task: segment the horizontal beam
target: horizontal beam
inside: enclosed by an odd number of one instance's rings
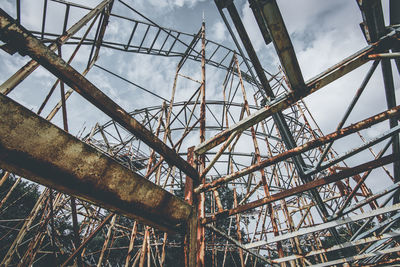
[[[301,90],[299,91],[305,90],[305,84],[299,64],[291,41],[280,11],[278,6],[275,0],[269,1],[257,1],[261,9],[261,13],[263,16],[268,27],[270,35],[271,36],[276,50],[292,90],[296,91]]]
[[[359,254],[349,257],[339,259],[322,263],[314,265],[310,266],[317,267],[334,266],[340,264],[368,258],[372,257],[376,257],[383,256],[390,253],[395,253],[400,251],[400,246],[399,246],[388,249],[382,250],[381,250],[373,252],[361,254]]]
[[[194,190],[197,193],[203,192],[212,189],[253,172],[267,167],[282,161],[301,154],[314,148],[319,147],[333,141],[349,135],[356,132],[370,127],[385,120],[400,117],[400,106],[396,107],[366,119],[362,121],[358,122],[340,130],[305,143],[305,144],[286,151],[255,164],[248,167],[215,180],[206,184],[202,184]]]
[[[10,44],[22,54],[26,54],[39,63],[58,78],[84,97],[87,100],[105,113],[127,130],[141,140],[158,153],[163,156],[168,163],[177,167],[183,172],[193,179],[198,181],[198,172],[173,150],[160,140],[154,134],[133,118],[121,107],[78,72],[31,34],[24,28],[16,23],[4,10],[0,9],[0,37],[2,41]]]
[[[362,239],[355,241],[351,241],[342,243],[338,245],[335,245],[329,248],[325,248],[311,251],[305,254],[304,256],[300,255],[294,255],[276,259],[271,261],[275,263],[280,263],[294,260],[321,254],[343,249],[347,248],[361,245],[377,241],[391,238],[395,237],[400,236],[400,231],[394,231],[389,233],[388,233],[377,236],[367,237],[369,238]]]
[[[386,156],[379,159],[373,160],[357,166],[350,168],[348,168],[342,171],[328,176],[323,178],[317,179],[302,185],[289,189],[283,191],[267,197],[227,210],[222,211],[215,214],[209,217],[202,219],[202,223],[205,224],[249,210],[295,195],[302,193],[314,188],[332,183],[346,178],[362,172],[370,170],[392,163],[400,158],[400,154],[391,154],[393,155]]]
[[[57,49],[58,45],[62,45],[66,42],[76,33],[92,19],[100,13],[112,0],[104,0],[70,28],[64,33],[59,37],[57,38],[56,42],[52,43],[49,47],[53,51]],[[0,85],[0,92],[6,95],[12,91],[15,87],[31,74],[40,64],[34,60],[32,60],[27,63],[6,81]]]
[[[384,53],[376,54],[372,54],[368,56],[369,59],[373,59],[374,60],[387,58],[390,59],[395,59],[400,58],[400,53],[398,52],[395,52],[391,53]]]
[[[225,141],[234,132],[239,130],[243,131],[278,112],[287,108],[294,104],[301,99],[319,90],[325,86],[366,63],[369,62],[368,55],[372,53],[377,53],[387,50],[394,46],[395,38],[393,38],[399,34],[393,31],[374,44],[369,45],[363,49],[352,55],[313,78],[306,82],[306,90],[300,91],[293,91],[285,95],[278,97],[270,102],[269,105],[264,107],[245,118],[229,128],[219,133],[212,138],[196,146],[195,151],[196,154],[202,154]]]
[[[398,210],[400,209],[400,203],[399,203],[392,206],[380,208],[374,210],[350,217],[343,219],[339,219],[325,223],[310,227],[278,236],[273,237],[267,240],[264,240],[244,245],[247,249],[251,249],[262,246],[272,243],[285,240],[291,238],[320,231],[339,226],[349,223],[368,218],[373,217],[386,213]]]
[[[277,265],[272,263],[269,259],[257,253],[252,250],[248,249],[240,242],[231,237],[227,234],[220,230],[214,226],[210,224],[209,225],[205,225],[206,228],[210,230],[223,237],[236,246],[244,250],[255,257],[267,264],[274,266],[278,266]]]
[[[188,220],[191,210],[190,205],[136,173],[121,165],[113,159],[67,133],[5,96],[0,94],[0,167],[9,171],[36,182],[124,215],[165,231],[177,231]]]

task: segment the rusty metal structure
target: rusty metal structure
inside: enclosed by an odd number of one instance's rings
[[[400,73],[400,2],[389,0],[389,24],[385,25],[382,3],[378,0],[356,0],[363,18],[360,25],[366,41],[365,46],[308,81],[304,79],[277,0],[249,0],[249,4],[266,46],[273,47],[280,62],[280,68],[273,73],[265,69],[233,0],[215,0],[215,7],[230,34],[232,48],[208,39],[205,20],[197,33],[185,33],[159,25],[126,0],[99,0],[89,7],[79,1],[41,0],[42,16],[28,13],[23,1],[0,3],[0,58],[23,57],[23,62],[12,76],[0,82],[0,190],[7,179],[15,178],[15,182],[0,203],[0,227],[3,237],[16,230],[16,239],[3,250],[2,266],[36,266],[44,259],[50,259],[54,266],[167,266],[181,264],[185,266],[228,266],[230,261],[239,266],[383,266],[399,262],[400,156],[399,127],[400,109],[396,102],[394,77]],[[108,53],[137,54],[149,57],[177,58],[173,83],[167,94],[147,88],[130,79],[113,64],[107,65],[98,58]],[[347,108],[330,119],[338,125],[332,133],[322,132],[304,100],[316,91],[335,90],[335,82],[344,76],[349,76],[365,65],[369,67],[355,92]],[[152,97],[154,105],[127,110],[89,76],[93,70],[119,81],[118,86],[132,86],[148,97]],[[1,213],[13,204],[7,199],[25,178],[40,189],[40,196],[27,217],[2,220]],[[75,137],[68,132],[74,121],[69,100],[78,93],[86,105],[94,105],[109,121],[96,123]],[[356,105],[362,105],[362,95],[380,64],[384,88],[377,88],[386,98],[385,109],[371,107],[372,115],[350,122]],[[29,86],[29,78],[40,66],[53,75],[48,92],[43,88],[29,88],[43,98],[35,108],[15,94],[21,86]],[[73,242],[65,245],[64,236],[56,222],[71,222]],[[119,38],[107,32],[113,23],[126,27]],[[25,24],[27,13],[35,17],[37,27]],[[52,22],[51,14],[56,9],[63,18]],[[108,261],[114,251],[119,254],[117,263]],[[93,250],[87,247],[97,239],[102,241]],[[168,258],[168,253],[180,256],[181,260]],[[373,128],[378,134],[371,136],[365,132]],[[59,113],[59,127],[52,123]],[[86,59],[75,64],[76,55]],[[219,76],[208,75],[209,71],[218,72]]]

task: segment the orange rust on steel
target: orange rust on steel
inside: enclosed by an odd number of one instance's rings
[[[340,130],[314,140],[312,140],[303,145],[297,147],[286,151],[276,156],[270,158],[241,170],[221,178],[217,179],[210,183],[202,185],[195,189],[195,193],[203,192],[208,190],[219,186],[237,178],[241,177],[250,173],[258,170],[300,154],[309,150],[323,145],[333,140],[337,140],[338,139],[356,132],[370,127],[373,125],[383,121],[390,118],[396,118],[400,116],[400,105],[393,108],[361,121]]]
[[[57,48],[57,45],[62,45],[77,32],[88,23],[91,19],[99,14],[106,6],[112,0],[104,0],[83,17],[70,28],[62,35],[57,38],[54,43],[49,46],[49,49],[54,50]],[[14,74],[6,81],[0,85],[0,92],[7,95],[9,93],[20,83],[34,71],[39,65],[35,60],[31,60]]]
[[[182,171],[194,179],[198,179],[198,172],[191,166],[173,150],[156,137],[146,128],[131,116],[121,107],[78,72],[31,34],[24,28],[16,23],[4,10],[0,9],[0,37],[3,41],[12,45],[22,54],[27,54],[60,79],[109,116],[122,126],[164,157],[169,164],[176,166]]]
[[[196,247],[197,245],[197,226],[196,224],[198,220],[197,215],[195,208],[193,208],[191,216],[187,222],[187,229],[185,239],[184,253],[185,255],[185,266],[187,267],[191,266],[195,266],[197,259]],[[196,196],[193,191],[195,185],[198,185],[190,177],[186,177],[184,191],[184,198],[186,202],[190,205],[195,207],[198,200]],[[188,148],[187,156],[187,160],[190,164],[194,165],[194,146]]]
[[[215,221],[219,219],[227,217],[265,205],[294,195],[299,194],[314,188],[338,181],[359,173],[365,171],[374,169],[393,162],[399,159],[400,154],[392,154],[379,159],[373,160],[357,166],[347,169],[335,174],[327,176],[328,177],[318,179],[313,181],[275,194],[268,197],[251,202],[232,209],[219,212],[210,217],[208,217],[202,220],[202,223],[205,224]]]
[[[362,65],[369,62],[368,55],[375,52],[384,51],[393,46],[395,36],[391,35],[387,35],[387,36],[375,43],[368,46],[354,54],[346,58],[310,80],[306,82],[306,90],[300,91],[293,91],[282,97],[274,99],[269,106],[266,106],[229,128],[223,131],[196,147],[195,152],[198,154],[202,154],[223,142],[230,136],[232,132],[239,130],[245,130],[251,126],[267,118],[280,111],[284,110],[294,104],[301,99],[317,91],[325,86]]]
[[[248,116],[250,115],[250,109],[248,103],[247,97],[243,82],[239,63],[237,59],[236,55],[234,55],[234,60],[235,62],[243,96],[245,109]],[[257,140],[255,131],[254,126],[251,126],[251,134],[255,150],[255,154],[257,163],[261,163],[261,159],[259,147]],[[267,207],[269,211],[272,226],[274,234],[274,236],[279,236],[279,231],[278,226],[275,219],[275,216],[271,202]],[[264,192],[267,197],[270,197],[270,193],[264,169],[260,169],[261,178],[261,182],[263,186]],[[284,257],[283,247],[281,242],[277,242],[277,248],[279,257]],[[239,243],[241,241],[239,237]],[[234,196],[236,197],[236,193]],[[239,232],[238,235],[239,236]]]
[[[200,117],[187,131],[185,131],[181,138],[175,144],[172,148],[173,149],[175,149],[183,140],[191,131],[198,123],[200,121]],[[164,160],[164,159],[162,156],[159,161],[148,171],[145,177],[146,178],[148,179],[153,172],[161,165]]]
[[[180,231],[191,213],[191,207],[182,200],[120,164],[113,159],[55,126],[4,95],[0,94],[0,167],[31,180],[119,213],[165,231]]]
[[[305,83],[302,74],[289,34],[287,30],[280,11],[278,6],[275,0],[269,1],[257,1],[259,6],[255,7],[261,9],[260,13],[262,14],[267,25],[274,44],[275,48],[290,84],[290,88],[294,91],[300,91],[305,89]]]
[[[400,53],[376,53],[378,54],[374,54],[368,55],[368,58],[373,60],[384,59],[382,58],[395,59],[400,58]]]

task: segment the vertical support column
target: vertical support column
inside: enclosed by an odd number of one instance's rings
[[[196,266],[197,258],[197,233],[198,223],[197,208],[196,204],[197,202],[197,197],[194,193],[195,182],[191,178],[187,176],[185,183],[184,198],[189,204],[193,206],[192,212],[187,223],[184,253],[185,255],[185,267],[192,267]],[[189,164],[194,165],[194,147],[188,148],[187,160]]]
[[[201,53],[201,78],[202,76],[200,94],[201,94],[200,113],[200,143],[205,142],[205,114],[206,110],[205,89],[205,81],[206,77],[205,68],[205,22],[203,18],[201,33],[202,44]],[[201,267],[205,267],[205,227],[198,223],[197,228],[197,266]],[[200,193],[199,200],[197,204],[198,211],[198,218],[201,219],[205,217],[205,193]],[[205,168],[205,154],[201,154],[199,160],[199,173],[203,172]],[[205,176],[201,178],[200,184],[201,183],[205,184]]]
[[[377,41],[386,34],[385,22],[384,19],[382,5],[381,1],[377,0],[366,0],[357,2],[358,3],[363,16],[364,23],[368,29],[369,39],[367,38],[368,43],[372,43]],[[391,63],[389,58],[385,58],[381,60],[381,65],[387,105],[388,109],[392,108],[396,106],[396,98]],[[393,164],[393,177],[397,183],[400,179],[400,161],[395,161]],[[400,153],[400,144],[399,135],[394,135],[392,139],[392,147],[393,153]],[[399,21],[399,17],[394,10],[391,10],[390,17],[390,22],[395,23]],[[397,119],[389,118],[390,128],[396,127],[398,124]],[[393,203],[398,203],[400,200],[400,193],[398,190],[393,197]],[[390,9],[398,7],[394,2],[390,2]]]

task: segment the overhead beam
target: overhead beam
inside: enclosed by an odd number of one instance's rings
[[[52,43],[48,48],[54,51],[57,49],[58,45],[62,45],[67,41],[84,26],[92,19],[100,13],[112,0],[104,0],[87,14],[64,33],[59,37],[57,38],[56,42]],[[15,87],[31,74],[40,64],[34,60],[32,60],[27,63],[6,81],[0,85],[0,92],[6,95],[12,91]]]
[[[198,179],[198,172],[172,149],[156,137],[154,134],[133,118],[121,107],[94,85],[36,38],[24,28],[16,23],[4,10],[0,9],[0,37],[2,41],[11,45],[23,55],[28,55],[85,98],[91,103],[100,109],[127,130],[141,140],[158,153],[163,156],[168,163],[177,167],[186,174],[194,179]]]
[[[253,251],[254,250],[247,249],[245,245],[238,241],[233,238],[219,229],[214,226],[210,224],[211,225],[206,225],[205,227],[214,232],[220,236],[224,238],[239,248],[240,248],[246,251],[250,254],[267,264],[274,266],[278,266],[277,265],[273,263],[267,258]]]
[[[242,205],[228,210],[221,211],[209,217],[202,219],[202,223],[205,224],[240,213],[246,211],[286,198],[292,196],[302,193],[314,188],[332,183],[341,180],[359,173],[377,168],[391,163],[398,159],[400,155],[398,154],[391,154],[393,155],[386,156],[379,159],[373,160],[357,166],[350,168],[344,170],[338,173],[333,174],[323,178],[317,179],[299,186],[289,189],[283,191],[267,197],[251,202]]]
[[[391,248],[368,253],[354,255],[354,256],[339,259],[322,263],[317,264],[311,266],[315,267],[334,266],[336,265],[363,259],[374,257],[380,257],[387,254],[391,253],[395,253],[400,251],[400,246],[396,246],[396,247]]]
[[[271,36],[282,66],[284,69],[287,78],[292,90],[297,91],[305,90],[305,84],[299,64],[291,41],[278,6],[275,0],[268,1],[255,1],[257,4],[250,5],[255,16],[262,16],[268,27],[270,36]],[[266,32],[260,27],[262,33],[265,34]],[[261,9],[261,12],[257,12],[256,9]],[[256,17],[257,21],[262,20]]]
[[[0,168],[4,169],[36,182],[132,218],[165,231],[178,231],[188,219],[191,211],[190,205],[136,173],[121,165],[113,159],[55,126],[4,95],[0,94]]]
[[[320,231],[333,227],[341,226],[341,225],[376,216],[390,212],[400,210],[400,203],[392,206],[381,208],[350,217],[333,221],[306,228],[278,236],[272,237],[267,240],[263,240],[247,244],[244,246],[248,249],[251,249],[262,246],[272,243],[303,235]]]
[[[303,256],[304,255],[293,255],[282,258],[277,258],[279,259],[272,260],[272,262],[279,263],[290,261],[303,258],[317,255],[330,252],[344,249],[369,243],[381,240],[392,238],[399,236],[400,236],[400,231],[394,231],[392,232],[376,236],[369,237],[367,238],[354,241],[345,242],[338,245],[335,245],[329,248],[325,248],[311,251],[307,253]]]
[[[387,50],[394,46],[398,41],[394,38],[400,34],[393,31],[375,43],[368,46],[348,57],[306,82],[306,90],[302,91],[293,91],[285,95],[278,97],[273,100],[266,106],[255,112],[249,116],[243,119],[229,128],[219,133],[213,137],[198,145],[195,149],[196,154],[202,154],[206,152],[225,141],[234,132],[240,130],[245,130],[254,125],[278,112],[283,110],[294,104],[299,100],[319,90],[325,86],[336,80],[364,64],[369,62],[368,55],[374,53],[379,53]]]

